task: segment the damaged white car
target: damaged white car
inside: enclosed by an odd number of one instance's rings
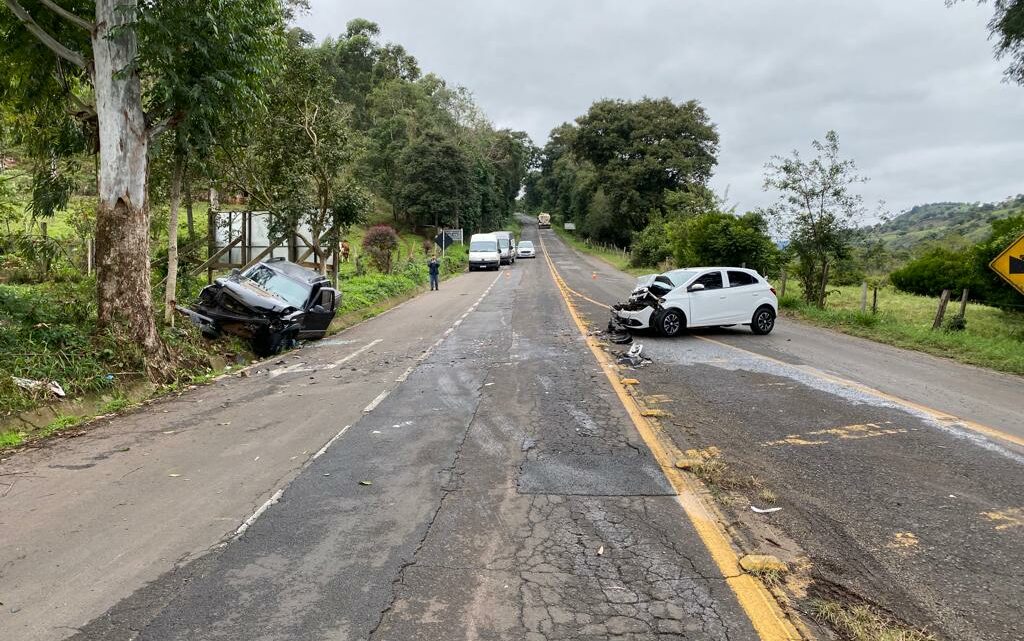
[[[680,269],[640,277],[627,302],[614,305],[612,309],[612,324],[625,329],[641,329],[652,328],[666,336],[676,336],[688,328],[739,325],[749,325],[754,334],[765,335],[773,330],[778,310],[778,300],[774,288],[755,270],[730,267],[700,267]]]

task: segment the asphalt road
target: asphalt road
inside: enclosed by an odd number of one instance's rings
[[[1007,641],[1024,638],[1020,596],[1024,591],[1024,414],[1021,410],[1023,380],[811,327],[782,318],[770,337],[757,337],[744,328],[699,331],[673,340],[642,333],[634,336],[654,363],[635,372],[641,394],[659,399],[658,407],[669,414],[659,421],[680,449],[718,448],[727,471],[715,491],[738,539],[749,549],[788,556],[800,570],[791,587],[805,598],[805,609],[813,598],[868,604],[907,623],[949,639]],[[542,231],[547,251],[596,330],[606,324],[608,312],[602,305],[623,299],[634,279],[591,257],[581,256],[550,233]],[[783,508],[770,516],[753,514],[751,506]],[[776,503],[765,502],[765,489],[776,497]]]
[[[544,256],[495,273],[470,273],[325,342],[100,424],[82,436],[13,455],[0,463],[0,554],[0,640],[413,639],[770,639],[778,610],[733,567],[737,552],[771,552],[793,564],[790,587],[803,611],[813,598],[871,603],[893,616],[951,639],[1019,639],[1024,490],[1011,401],[1020,397],[1020,381],[954,365],[889,348],[785,322],[767,339],[739,330],[669,340],[641,336],[653,364],[625,374],[639,379],[637,398],[663,412],[646,430],[594,340],[582,335]],[[522,236],[542,242],[580,313],[602,327],[608,313],[600,306],[626,293],[633,279],[565,247],[553,233],[526,227]],[[708,493],[680,490],[680,475],[658,451],[717,450],[727,472]],[[781,511],[765,517],[749,511],[771,490]],[[989,393],[961,391],[981,380]],[[701,518],[700,501],[719,502]],[[872,361],[888,363],[872,376]]]
[[[245,378],[231,378],[115,420],[80,439],[11,457],[1,470],[18,474],[18,484],[3,500],[0,547],[0,638],[31,639],[558,639],[759,639],[730,582],[687,519],[677,497],[568,313],[545,263],[536,259],[493,274],[466,274],[384,316]]]

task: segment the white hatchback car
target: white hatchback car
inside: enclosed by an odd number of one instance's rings
[[[536,256],[534,245],[531,241],[521,240],[517,245],[517,258],[535,258]]]
[[[676,336],[686,328],[737,325],[750,325],[754,334],[768,334],[773,330],[778,310],[778,301],[774,288],[754,270],[732,267],[695,267],[675,270],[641,277],[627,302],[613,306],[613,318],[628,329],[652,328],[666,336]]]

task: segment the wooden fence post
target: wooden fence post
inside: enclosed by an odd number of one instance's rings
[[[932,329],[935,330],[940,328],[942,324],[947,306],[950,298],[950,290],[944,289],[941,295],[936,315]]]
[[[872,315],[877,314],[878,291],[878,287],[877,285],[873,287],[872,311]]]
[[[866,281],[862,281],[861,291],[860,306],[860,310],[862,314],[866,312],[867,300],[867,296],[868,286]]]
[[[823,265],[823,269],[821,277],[818,305],[820,308],[824,309],[827,297],[827,289],[829,270],[830,266],[826,261]]]
[[[969,292],[969,288],[964,288],[962,294],[960,302],[959,315],[961,318],[965,318],[966,311],[968,300]]]

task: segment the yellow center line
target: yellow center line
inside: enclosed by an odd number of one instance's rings
[[[896,404],[915,410],[943,423],[955,423],[967,429],[997,440],[1002,440],[1024,448],[1024,438],[1006,432],[999,429],[947,413],[913,401],[887,393],[858,382],[828,373],[813,367],[790,363],[724,342],[703,336],[690,335],[694,338],[718,345],[766,361],[798,370],[833,383],[839,384],[858,392],[865,393]],[[610,306],[590,298],[570,288],[562,280],[562,286],[569,292],[600,307],[611,309]],[[551,269],[555,270],[554,264],[550,264]],[[561,281],[561,276],[556,277]]]
[[[553,279],[572,318],[590,350],[601,365],[612,387],[633,423],[675,491],[677,500],[746,614],[757,634],[764,641],[792,641],[802,639],[793,622],[789,620],[774,597],[761,582],[741,569],[738,556],[730,540],[711,510],[700,498],[696,489],[685,475],[675,467],[675,461],[681,453],[653,422],[641,415],[641,410],[618,378],[615,366],[594,338],[588,335],[588,328],[577,311],[569,295],[571,291],[565,283],[547,252],[542,236],[540,244]],[[605,306],[576,292],[572,292],[589,301]]]

